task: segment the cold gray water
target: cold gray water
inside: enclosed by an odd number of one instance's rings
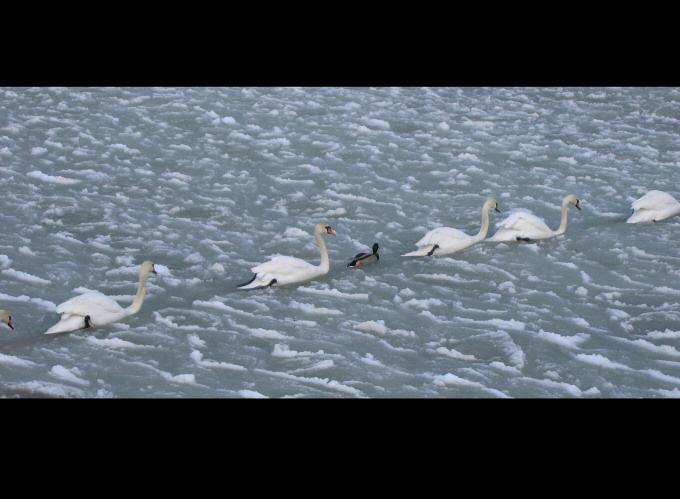
[[[0,172],[2,237],[0,241],[0,309],[9,310],[15,330],[0,323],[0,398],[659,398],[680,396],[680,216],[656,222],[627,224],[632,202],[650,190],[664,190],[680,200],[680,89],[673,88],[0,88]],[[496,198],[501,213],[490,212],[489,238],[503,219],[519,209],[540,216],[554,231],[560,224],[560,204],[567,194],[577,194],[581,210],[569,205],[567,232],[549,239],[525,242],[479,242],[455,254],[405,258],[427,232],[437,227],[453,227],[475,236],[481,227],[481,208],[487,198]],[[55,306],[88,290],[100,290],[126,307],[135,299],[140,266],[147,259],[156,264],[140,312],[110,325],[49,336],[42,334],[60,320]],[[319,221],[329,224],[337,236],[323,235],[330,261],[329,273],[304,283],[246,291],[235,287],[253,277],[250,268],[280,254],[320,264],[321,253],[312,232]],[[380,261],[359,269],[347,268],[348,259],[379,242]]]

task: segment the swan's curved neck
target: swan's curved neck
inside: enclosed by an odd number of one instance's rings
[[[132,304],[125,309],[127,315],[136,313],[140,310],[146,294],[147,286],[148,272],[141,271],[140,274],[138,289],[134,300]]]
[[[322,237],[321,233],[316,232],[315,235],[316,240],[320,248],[321,254],[321,262],[319,267],[327,272],[329,269],[329,258],[325,242]]]
[[[556,236],[565,233],[567,225],[568,209],[569,201],[564,201],[562,205],[561,212],[561,222],[559,228],[555,232]]]
[[[482,211],[482,222],[480,230],[476,236],[474,237],[475,241],[479,241],[483,240],[486,236],[488,231],[489,225],[489,207],[485,206]]]

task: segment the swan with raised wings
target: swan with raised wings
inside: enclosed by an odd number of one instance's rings
[[[567,211],[569,204],[574,204],[579,211],[581,209],[577,195],[569,195],[564,198],[561,208],[561,223],[557,230],[550,229],[544,220],[530,213],[520,211],[512,214],[498,224],[499,230],[490,238],[486,241],[496,242],[501,241],[528,241],[548,238],[565,233],[567,225]]]
[[[418,249],[412,252],[407,253],[401,256],[427,256],[448,254],[462,250],[484,239],[488,231],[489,223],[489,210],[492,209],[500,213],[496,199],[490,198],[483,203],[482,212],[482,224],[480,230],[477,235],[473,236],[467,234],[458,229],[445,227],[441,227],[434,229],[426,234],[423,238],[416,243]]]
[[[252,289],[273,286],[280,286],[293,283],[307,281],[328,273],[329,269],[329,259],[327,249],[321,234],[337,235],[327,223],[320,223],[315,226],[314,235],[321,252],[321,264],[313,265],[299,258],[279,255],[274,257],[269,261],[252,267],[251,271],[255,274],[251,280],[236,286],[242,289]]]
[[[672,196],[664,191],[652,190],[632,203],[633,214],[627,219],[627,223],[633,223],[653,221],[654,222],[665,219],[680,213],[680,203]]]
[[[54,334],[73,331],[93,326],[100,326],[114,322],[136,313],[140,310],[146,294],[148,274],[151,272],[157,274],[152,261],[145,261],[141,266],[137,292],[133,303],[125,309],[112,298],[97,291],[89,291],[66,301],[56,307],[56,312],[62,314],[60,321],[49,329],[43,334]]]

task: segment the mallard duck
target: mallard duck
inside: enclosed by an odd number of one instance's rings
[[[327,249],[321,234],[337,235],[327,223],[320,223],[315,226],[314,234],[321,251],[321,263],[317,266],[311,264],[304,260],[295,257],[285,256],[275,256],[269,261],[251,268],[255,274],[251,280],[236,286],[242,289],[250,289],[274,286],[278,286],[310,280],[325,274],[329,272],[329,259]]]
[[[353,260],[346,266],[352,268],[359,268],[364,266],[378,261],[379,259],[378,249],[380,248],[378,243],[374,243],[372,249],[372,253],[366,252],[356,254],[351,260]]]

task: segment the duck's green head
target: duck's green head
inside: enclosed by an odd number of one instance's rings
[[[372,249],[373,253],[377,253],[379,248],[380,248],[378,243],[374,243]]]

